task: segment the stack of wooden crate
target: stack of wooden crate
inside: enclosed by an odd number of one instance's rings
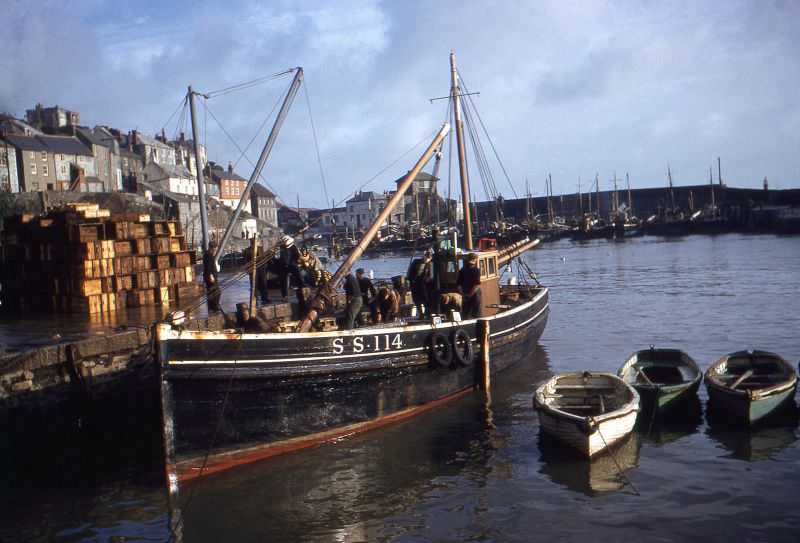
[[[177,301],[180,295],[196,295],[195,271],[196,255],[186,247],[179,223],[175,221],[151,221],[149,215],[127,214],[112,214],[94,204],[70,204],[41,216],[21,215],[7,218],[4,223],[0,277],[0,299],[6,309],[17,312],[44,311],[95,313]]]

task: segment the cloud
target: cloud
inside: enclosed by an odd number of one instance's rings
[[[331,194],[344,196],[361,180],[369,179],[434,131],[444,119],[447,103],[428,101],[449,93],[449,52],[454,49],[459,66],[479,111],[518,193],[526,177],[537,184],[552,170],[556,191],[573,191],[578,179],[610,178],[613,171],[630,171],[638,186],[661,186],[667,160],[688,181],[704,182],[708,163],[720,155],[727,164],[728,182],[757,185],[766,174],[776,186],[799,185],[800,109],[796,97],[800,71],[800,3],[735,0],[721,4],[585,1],[521,3],[442,0],[435,4],[423,2],[244,0],[181,2],[146,0],[128,3],[95,1],[14,2],[0,23],[0,109],[20,114],[38,102],[80,110],[84,124],[104,124],[151,133],[187,129],[176,124],[179,114],[164,126],[191,84],[199,91],[210,91],[296,66],[304,66],[306,87],[296,99],[265,172],[289,201],[301,191],[304,203],[321,205],[320,176],[305,94],[309,96],[323,165]],[[257,87],[209,101],[207,105],[241,146],[245,146],[285,91],[291,75]],[[239,158],[239,151],[199,104],[200,124],[212,158],[222,163]],[[409,154],[374,183],[384,188],[417,160]],[[263,144],[263,133],[247,153],[254,162]],[[499,166],[493,164],[494,178],[507,193]],[[247,160],[241,160],[239,173],[248,176]]]

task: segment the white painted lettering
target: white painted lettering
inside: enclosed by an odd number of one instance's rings
[[[361,353],[364,349],[363,341],[363,337],[359,336],[354,338],[353,343],[353,349],[355,353]]]
[[[333,352],[337,355],[342,353],[344,349],[343,344],[343,338],[335,338],[333,342]]]

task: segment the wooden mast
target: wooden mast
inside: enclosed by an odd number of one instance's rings
[[[404,195],[415,179],[417,175],[428,162],[435,152],[450,129],[450,125],[445,123],[420,159],[399,185],[396,192],[390,199],[385,207],[378,215],[362,238],[329,281],[319,288],[314,298],[310,303],[308,313],[302,321],[300,327],[301,332],[308,331],[319,313],[325,307],[326,303],[330,303],[335,293],[347,274],[366,249],[379,230],[381,224],[387,220],[395,206],[401,201]]]
[[[452,84],[451,93],[454,105],[454,120],[458,152],[462,199],[462,206],[464,218],[465,232],[464,231],[466,250],[473,250],[472,231],[469,203],[468,184],[464,139],[459,94],[458,77],[455,62],[454,54],[452,51],[450,56],[451,66],[451,80]]]

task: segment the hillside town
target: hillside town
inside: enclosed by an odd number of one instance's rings
[[[7,113],[0,114],[0,193],[13,194],[38,193],[132,193],[163,207],[164,219],[180,220],[189,247],[198,247],[200,238],[198,183],[198,165],[194,150],[194,141],[181,131],[174,140],[168,138],[164,130],[153,136],[144,134],[135,129],[127,131],[104,125],[82,126],[80,114],[57,105],[49,107],[39,104],[28,110],[23,120]],[[336,232],[352,236],[365,229],[385,207],[394,191],[356,191],[341,206],[321,209],[289,205],[263,184],[255,183],[243,207],[244,215],[240,222],[242,238],[251,238],[257,229],[262,238],[276,240],[284,231],[294,234],[305,228],[312,234]],[[229,212],[214,214],[214,209],[234,209],[239,204],[248,181],[235,170],[232,162],[225,166],[208,160],[205,145],[198,144],[199,158],[209,210],[209,237],[215,240],[228,224]],[[436,197],[436,178],[422,171],[401,205],[391,215],[385,226],[401,228],[411,223],[459,214],[456,201]]]

